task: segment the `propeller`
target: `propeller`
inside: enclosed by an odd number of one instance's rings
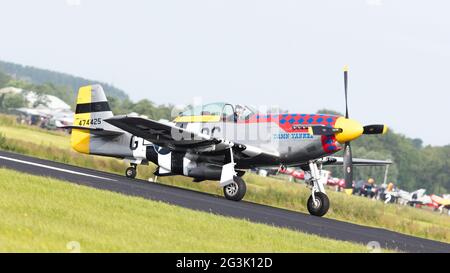
[[[352,154],[351,150],[350,141],[346,141],[344,145],[343,167],[344,171],[345,190],[347,194],[352,194],[353,190],[353,173]],[[344,66],[344,80],[345,102],[345,107],[346,111],[345,114],[345,118],[348,119],[349,118],[348,107],[348,95],[347,97],[348,89],[348,65]]]
[[[343,70],[344,70],[344,81],[345,99],[345,110],[346,110],[345,114],[345,118],[349,118],[348,109],[348,100],[347,96],[348,82],[348,66],[346,65]]]
[[[345,191],[346,193],[351,194],[352,194],[353,190],[353,168],[352,153],[351,149],[350,142],[346,142],[344,146],[343,166],[344,170]]]
[[[312,125],[308,126],[308,132],[313,135],[335,135],[336,140],[340,143],[344,144],[343,166],[344,170],[345,186],[345,191],[351,195],[353,188],[353,167],[352,154],[350,142],[363,134],[384,134],[387,130],[387,126],[380,124],[376,124],[363,126],[358,122],[349,118],[348,103],[348,66],[344,66],[344,80],[345,102],[345,117],[337,117],[334,127],[319,125]]]
[[[345,192],[348,194],[352,194],[353,190],[353,166],[352,153],[351,149],[350,140],[345,141],[344,148],[343,163],[345,186]],[[355,135],[367,134],[382,134],[386,133],[387,129],[386,125],[378,124],[373,125],[367,125],[363,127],[361,133],[361,128],[356,129],[358,132],[353,136],[351,137],[352,139],[358,137]],[[348,66],[344,66],[344,79],[345,101],[345,106],[346,110],[345,117],[348,121],[349,120],[347,91],[348,87]],[[345,131],[341,128],[337,128],[342,130],[341,132]]]
[[[386,132],[387,128],[387,126],[381,124],[377,124],[375,125],[367,125],[363,127],[363,134],[383,134]]]
[[[308,127],[308,132],[313,135],[332,135],[337,133],[341,133],[343,130],[340,128],[334,128],[329,126],[315,125],[310,125],[312,126]]]

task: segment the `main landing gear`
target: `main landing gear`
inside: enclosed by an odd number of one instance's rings
[[[238,201],[242,200],[245,195],[246,191],[246,185],[244,181],[241,177],[235,175],[234,177],[233,175],[233,182],[223,187],[223,189],[224,195],[226,199],[234,201]]]
[[[221,184],[225,184],[223,188],[224,195],[226,199],[234,201],[238,201],[242,200],[245,195],[246,191],[246,185],[244,181],[241,177],[244,174],[236,172],[234,167],[235,165],[234,161],[232,148],[229,149],[229,154],[226,154],[226,161],[229,162],[222,167],[222,171],[220,181]]]
[[[307,184],[311,187],[311,195],[307,202],[307,208],[310,214],[316,216],[320,217],[326,214],[329,208],[330,203],[328,197],[325,192],[324,186],[320,180],[320,172],[316,161],[310,161],[308,165],[309,170],[305,170],[305,180]]]
[[[132,164],[134,163],[130,164],[131,166],[126,169],[125,174],[127,178],[134,179],[136,177],[137,173],[137,164]]]

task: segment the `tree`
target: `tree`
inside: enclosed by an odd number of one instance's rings
[[[344,116],[343,114],[337,111],[329,109],[321,109],[317,111],[317,114],[325,114],[329,115]]]
[[[6,87],[8,82],[11,80],[11,77],[6,74],[5,74],[0,71],[0,88]]]
[[[419,138],[414,138],[416,139],[412,139],[412,143],[417,149],[421,149],[423,146],[423,141]]]
[[[150,118],[154,118],[156,113],[154,103],[147,99],[144,99],[139,101],[134,105],[133,110],[133,111],[139,113],[139,114],[148,116]]]
[[[8,93],[9,94],[5,94],[3,98],[1,107],[3,111],[7,111],[8,110],[11,108],[18,108],[23,107],[27,105],[27,102],[25,98],[22,94],[18,94]]]

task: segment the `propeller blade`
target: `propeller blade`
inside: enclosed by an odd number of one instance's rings
[[[346,109],[345,116],[347,118],[349,118],[348,109],[348,102],[347,95],[348,79],[348,65],[344,66],[344,82],[345,98],[345,111]]]
[[[348,194],[352,194],[353,188],[353,173],[352,154],[351,149],[350,142],[346,142],[344,147],[343,164],[344,172],[345,188],[345,192]]]
[[[386,133],[387,129],[387,126],[380,124],[376,124],[372,125],[367,125],[363,127],[364,129],[363,134],[382,134]]]
[[[314,135],[333,135],[337,133],[341,133],[343,130],[340,128],[333,128],[333,127],[318,125],[320,126],[310,126],[308,129],[309,134]]]

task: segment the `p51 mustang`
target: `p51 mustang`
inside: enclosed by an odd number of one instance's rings
[[[246,169],[266,167],[295,166],[305,170],[305,179],[311,190],[311,195],[306,205],[311,215],[322,216],[329,210],[329,201],[320,178],[320,171],[323,165],[332,164],[343,164],[345,172],[346,189],[352,190],[352,164],[375,165],[389,164],[391,162],[371,160],[352,160],[350,141],[364,134],[381,134],[386,132],[387,127],[383,125],[372,125],[364,126],[348,117],[347,100],[347,70],[344,69],[346,112],[345,117],[319,114],[274,114],[258,113],[250,107],[225,103],[215,103],[194,107],[182,113],[172,122],[160,122],[135,116],[114,116],[111,111],[104,92],[100,85],[92,85],[81,87],[78,93],[74,124],[65,128],[72,128],[71,147],[81,153],[120,158],[129,162],[130,166],[125,173],[128,178],[136,177],[136,165],[152,162],[158,166],[155,175],[161,176],[174,175],[182,175],[192,177],[194,182],[200,182],[204,180],[217,180],[228,200],[240,201],[246,193],[246,185],[242,177]],[[344,158],[330,157],[342,148],[343,143]]]

